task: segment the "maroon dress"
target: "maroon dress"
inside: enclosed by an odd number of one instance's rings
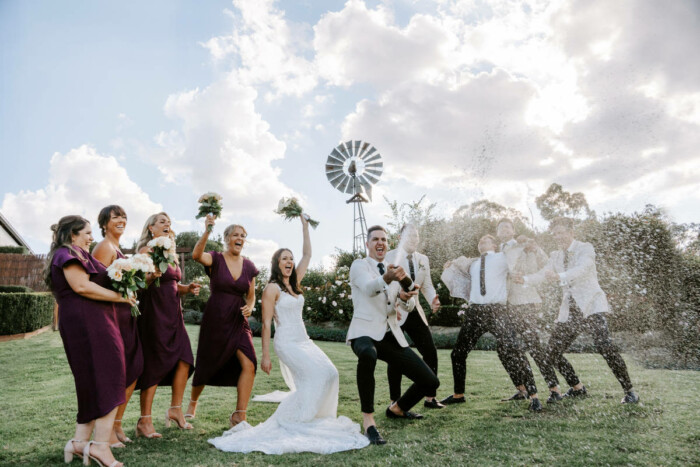
[[[248,321],[241,313],[241,309],[245,304],[245,299],[252,281],[259,273],[252,261],[244,258],[241,274],[237,281],[233,279],[222,253],[211,251],[212,265],[206,268],[206,272],[210,278],[211,295],[206,305],[200,329],[197,353],[197,365],[192,385],[236,386],[241,372],[241,367],[236,354],[239,349],[258,367],[252,339],[252,333]]]
[[[89,275],[90,281],[106,288],[110,288],[110,280],[103,265],[86,251],[78,247],[73,247],[75,251],[63,246],[55,252],[51,265],[51,276],[53,293],[59,306],[59,329],[69,365],[74,376],[78,403],[77,423],[83,424],[107,415],[116,407],[125,402],[125,368],[124,349],[117,322],[116,309],[113,302],[99,301],[86,298],[74,292],[66,280],[63,268],[72,264],[79,264]]]
[[[131,306],[127,303],[114,303],[117,313],[117,319],[119,328],[123,342],[124,348],[126,368],[126,388],[135,382],[142,373],[144,364],[142,350],[138,332],[137,319],[131,315]],[[117,258],[122,259],[126,257],[117,249]]]
[[[140,390],[146,389],[154,385],[171,386],[177,364],[181,360],[190,365],[189,376],[193,371],[194,360],[189,338],[185,328],[181,305],[177,285],[181,278],[181,272],[179,268],[170,266],[166,272],[160,277],[160,287],[152,283],[141,293],[139,306],[141,313],[137,320],[144,361],[143,371],[135,387]]]

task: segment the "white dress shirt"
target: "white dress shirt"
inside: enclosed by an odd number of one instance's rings
[[[505,256],[502,252],[497,253],[490,251],[486,253],[485,262],[485,282],[486,294],[481,296],[481,280],[480,276],[481,258],[473,261],[470,267],[471,282],[470,301],[471,304],[506,304],[508,296],[507,281],[509,268],[507,260]]]

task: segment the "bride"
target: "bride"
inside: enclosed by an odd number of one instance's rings
[[[328,357],[308,338],[302,317],[304,299],[300,284],[310,262],[311,250],[308,222],[302,214],[301,219],[303,230],[303,256],[296,269],[291,251],[286,249],[276,251],[272,259],[270,280],[262,294],[262,344],[263,352],[261,367],[268,375],[271,371],[270,346],[271,324],[274,318],[276,328],[274,347],[291,391],[281,402],[277,410],[264,422],[254,427],[243,421],[209,442],[222,451],[241,452],[261,451],[267,454],[278,454],[300,452],[311,452],[325,454],[365,447],[370,443],[360,432],[360,426],[344,416],[337,417],[339,378],[337,370]]]

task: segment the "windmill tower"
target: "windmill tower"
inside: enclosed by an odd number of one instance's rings
[[[342,143],[333,149],[327,159],[325,169],[327,177],[332,186],[343,193],[353,194],[346,202],[348,204],[353,203],[353,253],[366,252],[366,236],[367,226],[364,213],[363,204],[372,200],[372,185],[378,182],[383,170],[383,166],[380,153],[369,143],[358,140]]]

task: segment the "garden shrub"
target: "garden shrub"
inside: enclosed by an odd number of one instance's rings
[[[54,298],[51,293],[0,293],[0,335],[10,335],[31,332],[43,327],[51,324],[53,320]]]

